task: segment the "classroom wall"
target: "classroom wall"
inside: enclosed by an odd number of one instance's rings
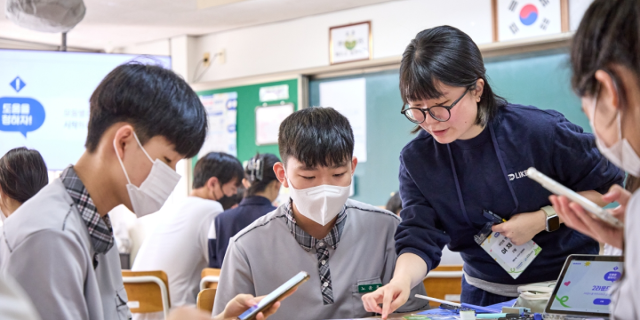
[[[447,24],[457,27],[468,33],[478,43],[487,43],[492,41],[491,16],[491,0],[460,0],[452,1],[430,0],[404,0],[390,2],[282,22],[217,33],[199,37],[196,46],[196,59],[200,58],[204,52],[216,52],[223,48],[226,53],[226,63],[222,65],[215,64],[203,75],[201,82],[229,79],[329,65],[329,27],[369,20],[372,21],[373,49],[373,59],[402,55],[403,50],[416,33],[428,27]]]
[[[171,39],[163,39],[161,40],[153,41],[136,44],[131,46],[115,48],[110,53],[140,54],[165,55],[171,55]]]
[[[373,51],[373,59],[397,56],[401,55],[405,47],[417,32],[430,27],[446,24],[459,28],[470,35],[479,44],[492,42],[492,17],[490,0],[461,0],[451,1],[429,0],[400,0],[275,23],[250,27],[193,37],[195,41],[189,64],[195,66],[206,51],[212,55],[220,50],[225,50],[226,60],[224,64],[213,63],[198,82],[216,81],[254,76],[329,65],[329,28],[355,22],[372,21]],[[165,54],[177,46],[171,39],[165,39],[121,48],[115,48],[112,52],[143,54]]]

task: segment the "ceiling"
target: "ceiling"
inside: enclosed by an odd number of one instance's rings
[[[181,35],[198,35],[298,18],[390,1],[393,0],[243,0],[215,6],[216,1],[190,0],[84,0],[87,10],[84,20],[68,33],[67,46],[110,51],[114,48],[158,40]],[[9,21],[4,14],[0,14],[0,38],[4,38],[58,45],[61,40],[60,34],[43,33],[21,28]],[[6,0],[0,0],[0,8],[4,11]],[[223,3],[229,1],[217,1]]]

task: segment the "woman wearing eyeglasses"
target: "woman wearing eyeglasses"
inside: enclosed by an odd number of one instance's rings
[[[622,183],[623,173],[601,156],[595,145],[593,137],[555,111],[511,104],[495,94],[487,81],[481,53],[469,36],[454,27],[443,26],[421,31],[404,52],[400,70],[400,91],[405,104],[402,112],[416,127],[417,136],[401,151],[399,176],[401,197],[403,201],[402,220],[396,234],[396,248],[398,255],[394,277],[389,284],[370,294],[362,296],[366,311],[382,313],[383,319],[407,300],[410,289],[420,284],[428,272],[438,266],[444,245],[460,253],[464,261],[461,302],[485,306],[517,298],[517,286],[524,284],[556,280],[567,256],[579,253],[598,254],[599,244],[590,238],[561,225],[548,199],[549,193],[534,181],[526,178],[526,169],[533,167],[595,202],[605,206],[600,196],[612,185]],[[507,238],[484,248],[480,245],[489,238]],[[496,256],[503,262],[497,263]]]

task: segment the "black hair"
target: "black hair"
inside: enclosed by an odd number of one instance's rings
[[[474,89],[478,79],[483,79],[485,83],[482,96],[478,106],[478,112],[475,124],[485,125],[492,120],[500,107],[506,104],[505,100],[494,93],[487,80],[486,71],[480,50],[470,37],[459,29],[449,26],[440,26],[420,31],[406,48],[403,54],[400,69],[400,90],[404,108],[410,101],[414,101],[438,98],[444,96],[436,85],[436,81],[450,86]]]
[[[264,154],[258,154],[249,160],[245,169],[245,177],[251,184],[247,191],[247,196],[253,196],[257,193],[264,191],[270,182],[278,180],[272,166],[281,160],[276,155],[268,153]]]
[[[623,106],[626,99],[625,88],[621,85],[621,79],[611,67],[614,64],[618,64],[631,70],[640,82],[640,24],[639,20],[640,14],[640,2],[636,0],[596,0],[589,7],[585,13],[573,39],[571,51],[571,63],[573,71],[572,80],[573,89],[581,97],[595,95],[599,83],[594,76],[596,71],[601,69],[610,74],[619,91]]]
[[[44,187],[48,184],[48,173],[46,165],[40,153],[36,150],[19,147],[8,151],[0,160],[0,190],[7,196],[20,203],[24,203]]]
[[[235,179],[238,187],[242,182],[244,176],[244,172],[241,164],[238,159],[231,155],[221,152],[210,152],[198,160],[195,166],[194,170],[193,189],[202,188],[211,177],[217,177],[221,186]]]
[[[386,210],[390,211],[395,214],[399,214],[399,211],[402,210],[402,200],[401,200],[399,192],[395,191],[389,199],[385,207],[387,209]]]
[[[172,71],[159,66],[133,62],[118,66],[105,77],[93,93],[90,99],[90,116],[87,139],[84,147],[91,153],[95,151],[103,134],[109,127],[118,122],[131,123],[142,145],[154,136],[162,136],[172,143],[176,152],[189,158],[195,156],[199,151],[204,141],[207,128],[206,112],[198,96],[184,80]]]
[[[342,165],[352,159],[354,147],[354,139],[353,132],[348,119],[333,108],[314,107],[300,110],[287,117],[281,124],[279,128],[278,139],[279,150],[281,158],[286,165],[287,157],[293,157],[308,167]]]

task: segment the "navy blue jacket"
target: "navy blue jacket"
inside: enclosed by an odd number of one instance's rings
[[[215,231],[216,235],[215,239],[209,239],[208,247],[209,253],[209,268],[221,268],[230,238],[250,224],[254,221],[277,208],[266,198],[261,196],[252,196],[243,199],[237,208],[227,210],[217,216],[214,221]]]
[[[472,238],[488,220],[482,214],[482,210],[490,210],[507,220],[515,214],[536,211],[550,203],[548,199],[550,193],[536,182],[526,177],[526,169],[533,167],[575,191],[595,190],[604,194],[611,185],[621,183],[625,174],[604,158],[595,146],[594,135],[583,132],[582,128],[569,122],[560,112],[510,104],[502,108],[480,136],[457,144],[439,144],[428,132],[422,131],[401,151],[399,176],[401,197],[403,202],[402,219],[395,236],[398,255],[407,252],[417,254],[426,262],[430,270],[439,265],[444,244],[451,250],[460,252],[465,263],[464,271],[471,276],[495,283],[510,284],[522,284],[556,279],[568,254],[583,253],[597,254],[598,250],[597,242],[563,225],[554,232],[543,231],[532,238],[543,250],[517,279],[513,279]]]

